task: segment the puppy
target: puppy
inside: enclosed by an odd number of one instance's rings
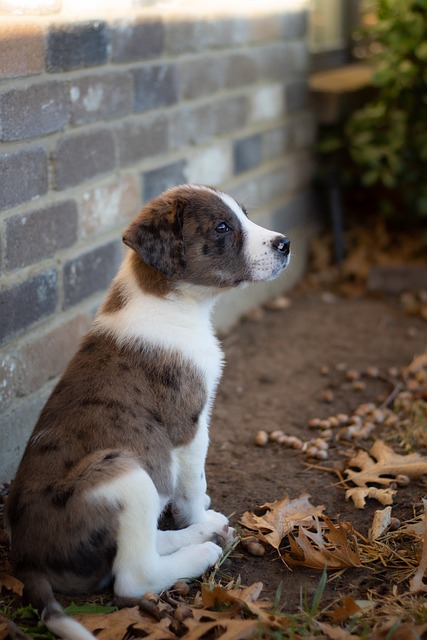
[[[53,590],[74,595],[95,591],[113,583],[116,596],[137,599],[149,591],[160,592],[182,578],[199,577],[220,558],[222,550],[218,543],[228,543],[234,536],[225,516],[209,508],[204,467],[208,444],[209,415],[222,368],[222,352],[212,329],[210,316],[215,299],[224,289],[276,277],[289,263],[290,241],[282,235],[264,229],[249,221],[243,208],[228,195],[211,187],[184,185],[171,189],[147,204],[124,233],[123,241],[131,248],[88,334],[46,403],[28,443],[7,501],[6,516],[11,538],[11,555],[16,576],[25,583],[25,598],[37,608],[49,629],[64,638],[92,638],[91,634],[65,614],[53,596]],[[157,529],[158,518],[169,503],[178,530],[164,531]]]

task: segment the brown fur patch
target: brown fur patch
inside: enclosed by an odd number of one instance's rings
[[[172,449],[189,443],[195,435],[198,417],[206,401],[206,393],[200,372],[177,353],[167,353],[159,349],[118,347],[115,342],[106,336],[89,333],[44,407],[22,460],[8,500],[7,516],[12,532],[12,560],[16,571],[35,570],[45,571],[54,588],[72,592],[92,590],[108,578],[114,556],[118,511],[110,506],[91,507],[88,520],[88,506],[82,497],[85,492],[137,466],[145,468],[162,496],[171,493],[170,458]]]

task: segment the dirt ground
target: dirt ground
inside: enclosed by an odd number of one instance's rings
[[[342,412],[351,414],[359,404],[385,398],[393,389],[392,381],[368,380],[364,390],[356,392],[345,378],[345,369],[352,368],[362,372],[374,365],[386,374],[390,367],[401,367],[409,363],[416,354],[424,353],[427,346],[427,325],[423,319],[406,315],[397,299],[384,296],[340,297],[321,290],[305,292],[299,289],[290,294],[290,307],[283,310],[263,310],[262,320],[243,320],[223,341],[226,364],[212,416],[211,441],[207,467],[208,487],[214,507],[231,516],[233,524],[246,511],[288,495],[292,499],[307,491],[314,505],[324,504],[328,517],[350,521],[358,532],[366,534],[379,503],[369,500],[365,510],[356,510],[352,504],[345,501],[343,489],[337,486],[337,475],[307,467],[302,453],[270,442],[263,448],[254,445],[256,431],[278,429],[307,441],[313,434],[306,424],[313,417],[324,418]],[[320,573],[307,568],[287,569],[273,550],[262,557],[251,556],[239,546],[223,567],[224,572],[236,579],[239,574],[244,584],[262,581],[264,585],[263,595],[274,600],[277,589],[281,588],[283,610],[293,612],[299,607],[301,590],[312,596],[320,580]],[[348,569],[341,577],[327,585],[324,602],[345,594],[360,598],[372,587],[386,595],[389,585],[386,573],[364,569]],[[413,505],[419,506],[427,487],[420,481],[398,491],[392,514],[405,520],[413,516]],[[317,464],[331,467],[344,459],[349,448],[341,444],[331,447],[329,460]],[[325,388],[333,391],[334,399],[330,404],[321,400]],[[320,367],[329,367],[329,375],[321,375]]]
[[[226,513],[234,525],[245,511],[254,511],[257,506],[288,496],[293,499],[304,493],[310,493],[312,505],[325,505],[325,512],[330,518],[350,521],[358,532],[366,534],[379,504],[370,500],[365,510],[356,510],[352,504],[345,501],[344,490],[338,486],[336,474],[307,467],[304,454],[272,442],[263,447],[254,446],[254,437],[261,428],[269,432],[278,429],[306,440],[314,435],[307,425],[310,418],[324,418],[342,412],[351,414],[360,403],[386,398],[394,387],[388,372],[389,368],[406,366],[416,354],[425,353],[427,344],[427,324],[422,318],[406,315],[397,297],[360,295],[352,297],[341,297],[321,288],[306,287],[302,284],[288,295],[289,307],[281,310],[261,309],[261,317],[242,320],[223,340],[226,364],[212,415],[211,441],[207,464],[208,489],[214,508]],[[260,581],[264,584],[263,596],[273,600],[280,587],[282,610],[291,613],[298,610],[301,591],[311,598],[319,583],[320,573],[312,569],[296,568],[291,572],[271,550],[262,557],[252,556],[239,545],[221,567],[222,574],[248,585]],[[326,585],[323,604],[343,594],[362,599],[371,587],[386,595],[390,585],[386,572],[366,568],[350,569]],[[405,488],[399,488],[392,514],[402,519],[410,518],[426,492],[426,484],[416,480]],[[365,379],[367,388],[356,391],[344,376],[348,367],[362,372],[373,366],[379,367],[385,379]],[[329,459],[316,464],[330,467],[343,464],[350,447],[341,442],[331,446]],[[9,572],[4,542],[0,549],[0,571]],[[321,398],[326,389],[333,391],[334,399],[328,404]],[[328,375],[321,374],[321,367],[329,367]]]

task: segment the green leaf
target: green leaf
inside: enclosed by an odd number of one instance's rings
[[[99,605],[93,604],[76,605],[75,603],[72,603],[63,609],[68,615],[87,614],[106,614],[111,613],[118,610],[118,607],[114,606]]]

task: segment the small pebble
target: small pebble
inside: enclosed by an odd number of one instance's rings
[[[335,396],[334,395],[333,391],[329,390],[325,390],[322,394],[321,398],[322,400],[323,401],[329,403],[333,402]]]
[[[348,369],[345,375],[345,376],[347,380],[352,381],[358,380],[360,378],[360,374],[357,370],[353,369]]]
[[[265,446],[267,443],[269,439],[268,433],[263,430],[259,430],[255,437],[255,444],[258,446]]]
[[[187,596],[190,592],[190,587],[185,581],[179,580],[181,581],[177,581],[173,586],[172,589],[176,595],[183,596],[183,597]]]
[[[176,608],[173,615],[175,619],[179,622],[183,622],[187,619],[193,616],[192,611],[190,607],[183,605],[181,605]]]
[[[331,427],[338,427],[340,424],[340,420],[335,416],[330,416],[328,419],[328,421]]]
[[[308,421],[308,427],[311,428],[319,428],[321,424],[322,421],[318,418],[313,418]]]
[[[391,517],[389,528],[389,530],[394,531],[400,528],[401,524],[400,520],[399,519],[395,517]]]
[[[398,486],[408,486],[410,483],[410,478],[407,476],[402,474],[398,474],[395,479]]]
[[[284,432],[281,430],[275,430],[271,432],[269,436],[270,441],[277,441],[280,437],[284,435]]]
[[[248,544],[246,548],[248,552],[252,555],[257,556],[263,556],[265,553],[265,547],[261,544],[258,542],[252,542]]]
[[[353,390],[357,391],[361,391],[365,389],[366,389],[366,383],[363,381],[359,380],[355,380],[352,384],[352,386]]]
[[[319,452],[318,448],[314,446],[311,446],[307,448],[306,452],[309,457],[316,457],[316,456]]]
[[[328,459],[328,452],[325,450],[321,450],[317,452],[314,457],[320,460],[324,460]]]
[[[343,425],[347,424],[349,420],[349,416],[347,414],[341,413],[336,416],[339,422],[339,424]]]
[[[321,375],[326,376],[330,373],[330,368],[327,366],[322,366],[319,371]]]
[[[326,420],[322,420],[319,425],[319,428],[323,430],[326,429],[330,429],[332,425],[331,424],[329,419],[324,419]]]
[[[378,377],[380,373],[378,367],[373,366],[366,368],[366,373],[367,377],[372,378],[378,378]]]

